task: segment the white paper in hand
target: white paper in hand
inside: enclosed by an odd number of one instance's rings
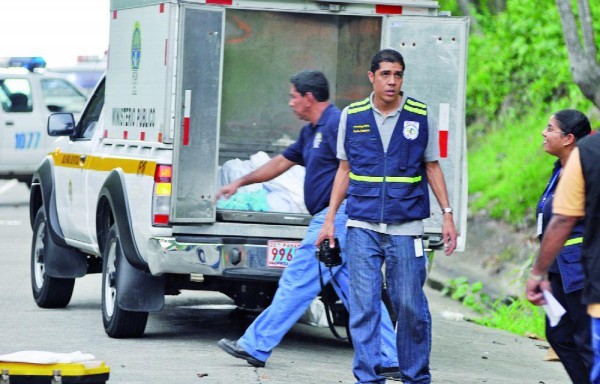
[[[557,325],[561,318],[566,312],[564,308],[556,299],[550,291],[544,290],[543,295],[546,303],[543,307],[548,317],[551,328]]]

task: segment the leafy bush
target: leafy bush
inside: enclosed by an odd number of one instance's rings
[[[467,277],[457,277],[459,278],[449,280],[442,290],[442,294],[449,296],[481,315],[481,317],[474,318],[470,320],[478,324],[494,328],[505,330],[518,335],[528,335],[533,334],[543,338],[545,334],[545,315],[542,308],[533,305],[527,301],[524,297],[492,300],[488,295],[483,292],[483,282],[469,283]]]
[[[496,301],[489,312],[483,317],[472,320],[479,324],[490,327],[505,330],[512,333],[524,336],[531,335],[535,335],[541,338],[545,338],[545,316],[543,308],[532,304],[524,298],[522,297],[512,299],[508,302],[500,301]]]
[[[472,309],[478,313],[484,313],[489,307],[490,303],[490,299],[488,295],[482,292],[483,284],[482,282],[476,282],[470,285],[466,277],[459,277],[455,279],[450,279],[441,292],[444,295],[450,296],[453,299],[462,302],[467,307]]]
[[[492,15],[484,5],[478,12],[473,8],[474,16],[482,33],[470,33],[466,109],[469,152],[469,190],[472,197],[470,207],[477,211],[482,210],[493,218],[500,219],[519,226],[527,226],[533,224],[535,206],[547,182],[555,159],[543,152],[541,132],[552,113],[565,108],[575,108],[589,114],[594,105],[581,94],[579,88],[573,83],[557,7],[552,3],[540,8],[535,2],[525,2],[518,0],[507,0],[507,11]],[[441,1],[442,9],[451,10],[455,15],[458,10],[455,1]],[[591,1],[592,14],[600,14],[600,4]],[[600,37],[600,23],[596,23],[595,27]]]

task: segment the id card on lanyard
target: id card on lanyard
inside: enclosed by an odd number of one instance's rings
[[[536,232],[537,236],[541,236],[543,229],[543,213],[546,201],[551,194],[553,193],[554,187],[557,182],[558,178],[560,174],[561,168],[559,167],[555,172],[552,177],[541,198],[538,206],[537,225]]]

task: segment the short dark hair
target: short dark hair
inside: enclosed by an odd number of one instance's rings
[[[403,71],[406,69],[403,57],[400,53],[392,49],[385,49],[376,53],[372,58],[370,72],[375,73],[380,67],[380,63],[382,62],[399,63],[402,67]]]
[[[554,116],[558,123],[560,129],[566,134],[572,134],[578,140],[588,135],[591,131],[591,125],[588,119],[584,114],[579,111],[572,109],[566,109],[555,113]]]
[[[315,98],[319,102],[327,101],[329,98],[329,89],[328,82],[325,76],[322,72],[315,70],[305,70],[297,73],[291,77],[290,81],[299,93],[303,96],[309,91]]]

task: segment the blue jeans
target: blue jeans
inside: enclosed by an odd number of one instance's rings
[[[591,325],[592,333],[592,346],[594,357],[593,365],[590,379],[593,384],[600,384],[600,318],[591,318],[592,326]]]
[[[279,281],[279,285],[272,302],[270,306],[261,313],[249,327],[238,341],[238,345],[255,358],[265,361],[270,357],[272,351],[280,342],[285,335],[305,312],[315,297],[320,293],[321,289],[319,278],[319,265],[315,255],[317,249],[315,245],[318,235],[323,224],[327,208],[314,216],[310,223],[307,233],[300,246],[296,251],[293,259],[284,271]],[[388,368],[398,366],[396,347],[396,335],[389,314],[380,300],[380,309],[385,313],[381,325],[381,331],[383,338],[376,350],[384,356],[381,363]],[[349,277],[345,252],[342,252],[343,265],[332,268],[332,273],[335,280],[333,287],[348,310],[349,284]],[[335,220],[335,232],[342,250],[346,250],[346,226],[347,216],[342,213],[338,213]],[[327,267],[321,264],[324,285],[331,280],[331,275]],[[345,205],[341,205],[339,212],[345,212]]]
[[[430,383],[429,360],[431,348],[431,318],[423,288],[426,277],[427,256],[416,257],[414,236],[393,236],[351,226],[348,230],[348,260],[350,275],[350,326],[355,352],[353,371],[359,383],[385,383],[384,379],[376,374],[381,365],[380,345],[381,341],[380,324],[382,317],[380,302],[383,282],[382,267],[385,261],[386,288],[394,309],[398,315],[397,332],[397,346],[399,366],[404,384],[423,383]]]

